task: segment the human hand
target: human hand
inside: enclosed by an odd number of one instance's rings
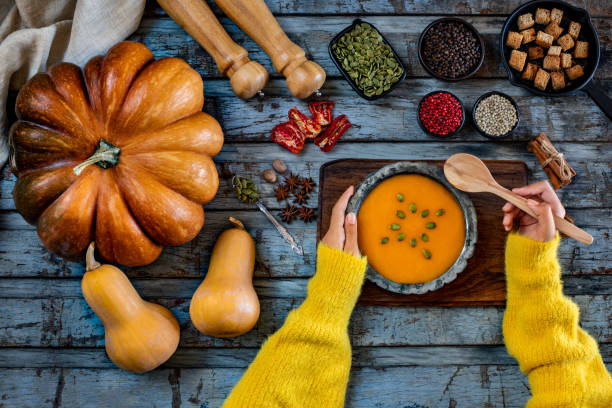
[[[346,207],[350,198],[354,192],[354,187],[350,186],[342,195],[335,204],[332,210],[329,229],[322,239],[323,243],[332,248],[342,250],[347,253],[354,256],[360,256],[360,251],[358,246],[357,225],[356,215],[351,212],[345,216]]]
[[[513,189],[513,192],[528,199],[527,203],[529,207],[537,216],[537,218],[532,217],[510,203],[506,203],[503,207],[504,215],[502,223],[506,231],[512,230],[516,219],[520,228],[518,230],[519,234],[535,240],[546,242],[551,241],[556,235],[556,228],[554,223],[553,214],[561,218],[565,217],[565,210],[557,195],[551,186],[547,181],[541,181],[530,185]]]

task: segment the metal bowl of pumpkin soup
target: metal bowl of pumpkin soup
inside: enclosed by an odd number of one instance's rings
[[[439,289],[456,278],[466,268],[468,259],[473,255],[477,238],[477,219],[474,205],[467,195],[453,187],[446,179],[441,168],[435,165],[423,162],[400,161],[385,166],[367,176],[357,187],[347,207],[347,211],[356,213],[359,221],[360,247],[368,259],[367,279],[386,290],[404,294],[421,294]],[[435,205],[439,202],[450,204],[448,211]],[[446,190],[450,196],[444,192],[439,201],[435,201],[436,194]],[[380,274],[372,264],[378,263],[384,270]],[[436,255],[433,247],[440,251],[450,248],[448,252]],[[373,202],[365,205],[366,199],[371,193]],[[464,226],[463,242],[461,242],[460,226]],[[377,222],[373,225],[365,226],[364,222],[372,223],[372,216]],[[431,197],[424,193],[424,189],[432,191]],[[369,257],[364,247],[368,247],[372,252]],[[397,176],[393,182],[381,184]],[[395,265],[390,273],[390,264]],[[419,208],[419,202],[426,204]],[[433,259],[432,265],[427,265]]]

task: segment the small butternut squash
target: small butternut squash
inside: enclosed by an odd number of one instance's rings
[[[259,317],[260,309],[259,301],[252,283],[254,269],[255,251],[254,241],[241,222],[235,219],[229,218],[235,227],[223,232],[218,239],[213,249],[209,267],[206,277],[193,295],[190,306],[190,317],[195,327],[204,334],[216,337],[234,337],[245,333],[252,329]]]
[[[121,270],[111,265],[102,265],[94,259],[94,243],[92,242],[87,250],[86,259],[86,272],[82,280],[82,292],[88,304],[102,321],[105,329],[105,347],[109,357],[119,368],[138,373],[142,373],[152,370],[168,360],[178,347],[180,332],[179,325],[170,311],[160,305],[144,301]]]

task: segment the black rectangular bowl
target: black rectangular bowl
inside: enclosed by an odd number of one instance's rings
[[[406,69],[399,56],[391,45],[384,36],[375,26],[368,22],[360,19],[355,19],[352,24],[341,31],[332,39],[328,47],[329,54],[333,62],[346,80],[360,97],[366,100],[370,101],[378,99],[388,94],[406,78]],[[352,79],[342,66],[341,62],[335,56],[332,49],[333,45],[347,32],[353,29],[357,24],[365,23],[369,25],[380,34],[383,42],[389,46],[396,60],[402,69],[402,74],[398,80],[398,81],[391,85],[388,90],[383,92],[379,95],[370,96],[366,96],[363,92]]]

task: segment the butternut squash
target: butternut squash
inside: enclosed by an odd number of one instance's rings
[[[252,284],[252,279],[254,270],[255,248],[253,240],[240,221],[230,218],[235,227],[223,232],[218,239],[213,249],[209,267],[206,277],[193,295],[190,306],[190,317],[195,327],[204,334],[216,337],[234,337],[245,333],[252,329],[259,317],[260,307],[258,298]]]
[[[111,265],[102,265],[94,259],[94,243],[92,242],[87,250],[86,259],[86,272],[82,280],[82,292],[88,304],[102,321],[105,329],[105,346],[108,355],[115,365],[123,369],[137,373],[142,373],[152,370],[168,360],[178,347],[180,332],[179,325],[170,311],[160,305],[144,301],[121,270]]]

